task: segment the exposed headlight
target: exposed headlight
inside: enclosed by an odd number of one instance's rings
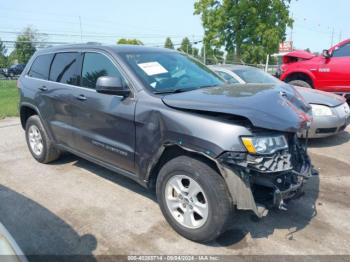
[[[272,154],[277,151],[279,150],[286,149],[288,148],[288,144],[286,140],[285,136],[281,135],[277,136],[265,137],[241,137],[243,143],[249,153],[254,154]]]
[[[327,106],[315,104],[311,104],[312,110],[312,114],[315,116],[329,116],[333,115],[332,110]]]

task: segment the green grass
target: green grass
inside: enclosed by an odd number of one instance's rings
[[[0,119],[7,117],[14,116],[18,116],[18,111],[19,93],[16,85],[16,81],[14,80],[0,80]]]

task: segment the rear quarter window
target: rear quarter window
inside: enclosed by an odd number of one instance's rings
[[[78,83],[80,75],[79,68],[80,54],[77,52],[67,52],[65,53],[58,53],[56,54],[52,63],[50,73],[49,80],[62,83],[74,85],[78,85],[80,83]]]
[[[48,80],[50,67],[52,61],[53,55],[54,54],[48,54],[44,55],[39,55],[34,61],[28,73],[29,76],[32,77],[40,79]]]

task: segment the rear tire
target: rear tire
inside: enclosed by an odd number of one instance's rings
[[[308,88],[312,88],[312,87],[308,82],[301,80],[291,80],[293,81],[289,81],[288,84],[292,85],[297,86]]]
[[[26,132],[26,139],[28,147],[32,155],[38,162],[43,163],[48,163],[58,159],[60,155],[60,150],[56,149],[54,145],[50,140],[46,132],[38,115],[33,115],[27,120],[26,125],[25,134]]]
[[[224,180],[216,171],[204,163],[196,159],[185,156],[180,156],[171,160],[162,167],[158,176],[156,186],[157,198],[162,212],[168,222],[176,232],[188,239],[198,242],[209,242],[214,240],[222,234],[226,229],[233,211],[233,205]]]

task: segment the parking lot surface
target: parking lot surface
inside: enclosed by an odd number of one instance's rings
[[[203,245],[186,240],[173,231],[163,217],[152,193],[130,180],[82,159],[69,154],[49,165],[38,164],[31,156],[25,142],[24,133],[17,118],[10,118],[0,121],[0,220],[12,235],[25,254],[84,254],[88,255],[133,254],[195,254],[199,255],[212,254],[238,254],[267,255],[282,254],[293,255],[350,254],[350,129],[335,137],[311,141],[310,154],[314,164],[321,174],[311,178],[305,188],[305,196],[290,203],[287,211],[271,211],[268,216],[260,220],[253,219],[252,213],[240,211],[232,219],[232,228],[214,243]]]

